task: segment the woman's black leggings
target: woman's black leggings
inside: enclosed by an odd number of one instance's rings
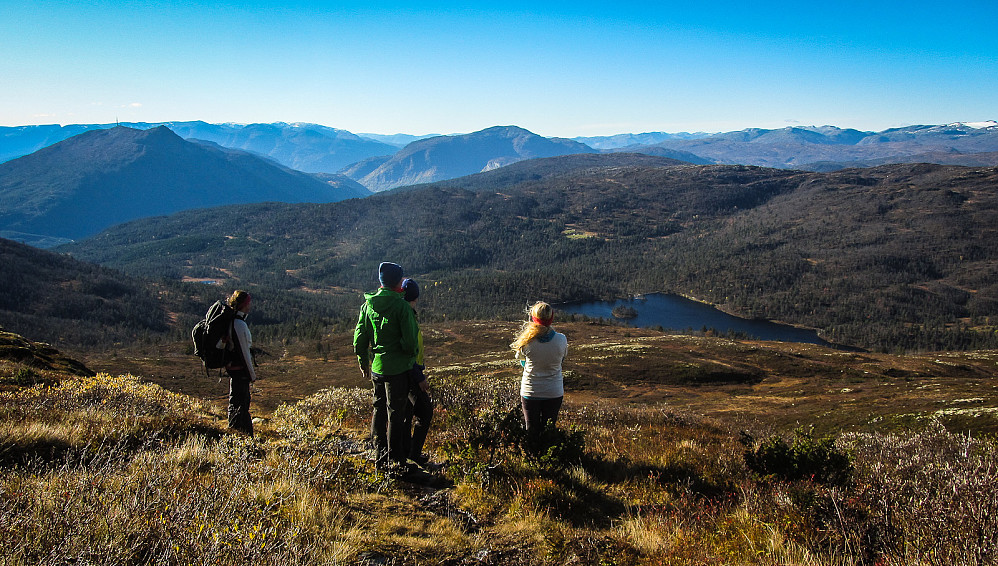
[[[521,397],[522,409],[528,435],[532,437],[536,437],[550,424],[553,426],[556,422],[559,411],[563,401],[563,397],[547,399],[529,399]]]

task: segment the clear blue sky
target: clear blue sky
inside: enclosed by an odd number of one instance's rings
[[[183,1],[1,0],[0,23],[0,125],[99,123],[119,121],[312,122],[356,132],[417,134],[469,132],[495,125],[517,125],[543,135],[567,137],[650,131],[728,131],[746,128],[828,124],[870,130],[906,125],[998,120],[998,0],[952,1],[714,2],[497,2],[483,5],[461,2]]]

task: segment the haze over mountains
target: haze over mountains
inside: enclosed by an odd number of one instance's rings
[[[265,201],[302,202],[328,202],[370,194],[365,188],[342,176],[323,180],[242,151],[184,140],[165,126],[146,130],[117,127],[89,131],[23,157],[0,164],[0,234],[38,244],[88,236],[114,224],[141,217],[168,214],[185,209]]]

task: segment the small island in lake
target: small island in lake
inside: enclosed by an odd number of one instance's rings
[[[636,318],[638,314],[637,310],[632,307],[623,305],[619,305],[612,309],[611,313],[614,317],[622,319],[631,319]]]

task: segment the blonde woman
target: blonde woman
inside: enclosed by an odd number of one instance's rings
[[[537,302],[529,310],[530,320],[525,322],[517,338],[511,345],[523,367],[520,390],[522,409],[528,435],[535,442],[546,426],[555,424],[564,396],[562,366],[567,353],[567,339],[565,335],[557,332],[551,327],[554,317],[553,307],[544,302]]]

